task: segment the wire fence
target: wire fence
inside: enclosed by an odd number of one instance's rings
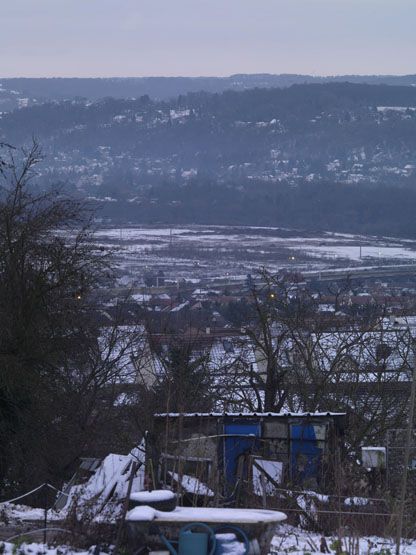
[[[44,483],[29,491],[17,497],[11,499],[5,500],[0,500],[0,505],[9,503],[13,503],[17,501],[25,498],[45,488],[49,488],[56,492],[58,494],[68,496],[69,494],[62,491],[50,484],[45,482],[46,483]]]

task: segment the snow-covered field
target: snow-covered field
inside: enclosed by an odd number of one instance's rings
[[[209,226],[190,226],[183,227],[132,227],[99,229],[96,234],[97,244],[114,249],[120,272],[141,277],[144,272],[162,270],[166,278],[174,280],[191,278],[230,277],[252,273],[263,266],[274,272],[284,268],[303,271],[364,264],[368,266],[383,263],[408,263],[416,260],[416,241],[332,233],[306,234],[293,230],[267,227]]]
[[[284,555],[288,554],[295,555],[317,555],[322,553],[321,548],[322,535],[313,532],[309,532],[287,525],[282,525],[279,530],[279,534],[273,538],[270,555]],[[341,540],[342,547],[341,551],[349,554],[372,555],[392,555],[395,551],[395,544],[393,539],[372,536],[356,538],[346,535]],[[400,552],[403,555],[416,555],[416,540],[403,540]],[[339,545],[340,538],[326,536],[324,539],[330,553],[335,553],[337,545]],[[358,542],[359,550],[355,550]]]
[[[292,248],[301,250],[302,252],[314,257],[326,259],[340,259],[356,261],[360,261],[360,250],[359,246],[353,245],[327,245],[323,246],[319,245],[312,245],[308,244]],[[377,261],[384,260],[399,260],[409,262],[416,261],[416,251],[407,248],[403,246],[366,245],[361,248],[361,260],[369,261],[373,260]]]

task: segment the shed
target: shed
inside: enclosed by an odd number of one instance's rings
[[[189,494],[219,495],[230,499],[241,489],[256,495],[273,495],[279,487],[299,486],[323,491],[333,478],[342,457],[343,437],[346,424],[346,414],[329,412],[309,413],[283,413],[167,413],[154,415],[152,432],[149,436],[148,454],[153,472],[153,478],[164,485],[173,482]]]

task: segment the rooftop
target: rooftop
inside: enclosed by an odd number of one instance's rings
[[[326,412],[282,412],[278,413],[270,412],[249,412],[231,413],[228,412],[224,413],[155,413],[153,417],[160,418],[196,417],[250,417],[282,417],[280,418],[289,417],[329,417],[327,416],[339,417],[346,416],[346,413]]]

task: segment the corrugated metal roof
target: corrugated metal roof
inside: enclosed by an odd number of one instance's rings
[[[324,412],[302,412],[298,413],[290,412],[279,412],[281,413],[267,412],[263,413],[257,412],[252,412],[230,413],[225,413],[158,413],[154,414],[154,417],[163,418],[194,417],[311,417],[346,416],[346,413]]]

